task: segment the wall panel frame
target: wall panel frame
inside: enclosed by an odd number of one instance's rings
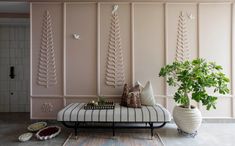
[[[175,89],[170,88],[166,83],[164,79],[157,76],[162,66],[172,62],[175,57],[178,21],[180,12],[185,11],[192,14],[194,19],[187,23],[190,43],[190,59],[198,57],[203,57],[212,60],[216,60],[218,63],[223,65],[227,74],[231,80],[231,94],[223,96],[219,95],[218,105],[218,109],[208,112],[201,104],[197,105],[202,112],[204,118],[235,118],[235,102],[234,98],[235,88],[234,72],[235,64],[234,59],[235,55],[234,46],[234,3],[205,1],[179,2],[172,1],[156,2],[136,2],[125,1],[121,2],[61,2],[57,3],[35,2],[31,3],[31,48],[31,118],[38,119],[42,118],[53,119],[55,115],[47,113],[46,116],[41,115],[40,110],[38,116],[35,110],[39,110],[39,106],[34,106],[37,101],[42,105],[49,102],[53,103],[58,110],[64,106],[72,102],[86,102],[95,99],[99,96],[104,96],[111,100],[120,101],[120,97],[122,93],[122,86],[115,88],[106,86],[104,77],[105,77],[107,45],[109,40],[109,36],[112,8],[115,4],[119,5],[118,11],[122,42],[124,53],[126,82],[132,86],[136,81],[141,81],[144,85],[148,79],[152,81],[157,102],[165,106],[168,110],[172,111],[175,104],[173,100],[173,93]],[[35,6],[41,6],[47,5],[46,8],[59,11],[56,15],[56,21],[62,22],[54,29],[59,33],[56,44],[60,47],[59,62],[58,75],[60,79],[59,84],[56,88],[50,91],[45,91],[39,88],[35,84],[35,61],[37,57],[34,47],[39,45],[35,41],[35,36],[40,37],[35,32],[34,27],[40,28],[40,22],[35,20],[35,11],[40,12],[43,8],[36,9]],[[75,54],[81,55],[78,51],[79,46],[83,46],[84,52],[89,51],[84,49],[92,44],[90,55],[92,59],[91,64],[89,64],[92,79],[88,79],[89,84],[93,81],[93,85],[87,84],[87,92],[81,88],[76,87],[77,82],[86,83],[85,81],[79,81],[75,79],[73,84],[69,76],[74,77],[79,71],[75,74],[70,72],[75,64],[69,68],[69,66],[72,62],[68,51],[73,47]],[[91,44],[88,43],[87,39],[78,46],[77,43],[82,40],[76,41],[71,38],[72,33],[78,33],[89,28],[87,26],[79,27],[67,22],[70,16],[75,14],[67,14],[70,10],[69,6],[89,6],[86,10],[79,9],[81,13],[84,11],[92,12],[91,20],[93,24],[92,29],[88,36],[92,34]],[[217,47],[221,45],[218,49],[219,53],[207,51],[212,47]],[[212,12],[217,16],[221,16],[222,23],[218,18],[210,16]],[[83,23],[78,20],[74,20],[77,25]],[[215,42],[211,45],[204,39]],[[209,28],[205,27],[205,22],[211,25]],[[219,58],[221,54],[224,54],[225,58]],[[220,39],[218,32],[224,38]],[[210,37],[214,30],[215,35]],[[224,31],[217,30],[218,27]],[[80,37],[83,39],[84,33]],[[87,76],[84,72],[82,76]],[[79,62],[86,59],[82,58]],[[142,69],[146,72],[141,73]],[[93,7],[91,11],[88,9]],[[79,60],[75,58],[75,62]],[[67,89],[75,89],[72,91]]]
[[[96,28],[97,24],[97,7],[96,3],[66,3],[66,41],[66,48],[65,46],[66,54],[65,66],[66,72],[66,89],[65,96],[96,96],[97,90],[96,84],[97,70],[96,66],[97,66],[96,60],[97,54],[97,32]],[[74,38],[74,35],[78,35],[81,37],[78,39]]]
[[[62,33],[63,28],[62,9],[62,5],[59,3],[33,3],[35,4],[31,4],[31,68],[31,96],[39,96],[43,95],[58,96],[62,96],[63,94],[63,73],[62,75],[63,70],[62,66],[63,62],[62,58],[63,54],[62,50],[63,43],[62,45],[63,39],[63,31]],[[54,53],[55,57],[55,71],[57,83],[55,85],[48,87],[41,86],[38,84],[39,64],[41,50],[42,40],[42,36],[47,34],[42,34],[43,32],[43,27],[42,25],[43,19],[45,22],[50,20],[44,20],[44,19],[48,19],[50,16],[51,21],[52,37],[52,44],[55,51]],[[49,14],[48,18],[45,18],[45,14],[47,10],[50,15]],[[48,61],[52,61],[50,59],[50,57]],[[50,25],[48,21],[48,25]]]
[[[133,30],[134,34],[133,35],[134,45],[133,50],[133,63],[134,69],[133,82],[140,81],[144,86],[149,79],[153,86],[154,92],[157,96],[164,95],[164,78],[158,78],[158,74],[161,68],[165,63],[164,53],[165,55],[164,46],[164,5],[161,3],[134,3],[134,12],[133,16],[134,18],[133,25],[134,23]]]
[[[204,107],[201,107],[202,113],[205,117],[222,117],[221,113],[223,113],[225,117],[233,117],[233,82],[233,70],[232,66],[233,66],[232,54],[233,50],[232,41],[232,19],[232,7],[231,3],[200,3],[199,6],[199,46],[200,50],[199,57],[207,59],[209,61],[214,61],[222,66],[225,73],[231,80],[231,82],[229,85],[230,91],[229,95],[222,96],[218,96],[219,99],[217,105],[217,109],[211,112],[207,112]],[[207,91],[212,94],[214,93],[210,90]],[[220,107],[225,104],[227,106]],[[224,98],[227,96],[228,98]]]
[[[108,96],[112,95],[120,97],[122,93],[123,86],[115,86],[115,87],[107,85],[106,81],[107,77],[107,68],[108,64],[107,59],[108,57],[110,36],[111,28],[114,28],[114,26],[111,26],[112,14],[112,12],[114,5],[118,5],[117,14],[118,20],[114,23],[119,23],[119,28],[121,30],[114,30],[119,32],[120,38],[121,38],[120,43],[122,51],[122,56],[118,57],[123,57],[124,77],[124,82],[130,84],[131,84],[131,33],[130,35],[131,29],[131,7],[130,3],[120,2],[112,3],[106,2],[104,3],[100,3],[100,21],[99,19],[100,25],[99,23],[100,29],[100,63],[99,67],[100,73],[100,95],[104,96]]]

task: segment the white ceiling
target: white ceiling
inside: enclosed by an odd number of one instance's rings
[[[29,8],[29,3],[21,2],[0,2],[0,13],[29,13],[30,9]]]

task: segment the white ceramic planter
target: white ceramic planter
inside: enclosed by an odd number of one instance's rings
[[[187,109],[189,108],[183,108],[179,106],[175,106],[173,112],[173,117],[175,122],[178,127],[178,128],[187,133],[189,133],[191,134],[198,130],[201,124],[202,120],[201,112],[197,109],[199,108]]]

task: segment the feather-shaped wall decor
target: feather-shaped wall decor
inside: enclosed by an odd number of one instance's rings
[[[186,21],[187,23],[186,16],[182,11],[179,16],[178,24],[177,37],[176,53],[175,60],[178,61],[182,61],[189,60],[189,48],[187,32],[187,28]]]
[[[105,80],[106,85],[115,87],[119,86],[123,86],[125,81],[124,68],[123,49],[122,51],[121,40],[120,27],[118,13],[118,5],[114,5],[113,8],[111,21],[111,25],[109,37],[109,42],[108,46],[107,59],[106,69]]]
[[[51,17],[49,11],[46,10],[44,13],[43,18],[42,27],[41,42],[38,68],[37,84],[43,86],[47,88],[49,87],[57,84],[56,66],[55,59],[55,52],[53,42],[53,35]]]

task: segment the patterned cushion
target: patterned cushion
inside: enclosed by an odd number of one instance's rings
[[[120,105],[125,106],[127,106],[127,100],[129,92],[129,88],[127,84],[125,84],[123,89],[123,93],[121,99],[121,101]]]
[[[143,88],[140,84],[135,84],[135,86],[129,89],[129,92],[141,92]]]
[[[122,96],[120,105],[130,107],[136,108],[139,107],[137,108],[141,107],[140,93],[141,87],[140,85],[135,85],[135,86],[131,88],[130,89],[126,83],[124,86],[124,87]]]
[[[140,108],[141,107],[140,92],[138,91],[134,91],[136,92],[130,92],[127,99],[127,107]]]
[[[141,93],[143,89],[144,88],[142,84],[138,81],[136,81],[135,84],[134,88],[136,88],[137,86],[138,90],[140,90]]]

